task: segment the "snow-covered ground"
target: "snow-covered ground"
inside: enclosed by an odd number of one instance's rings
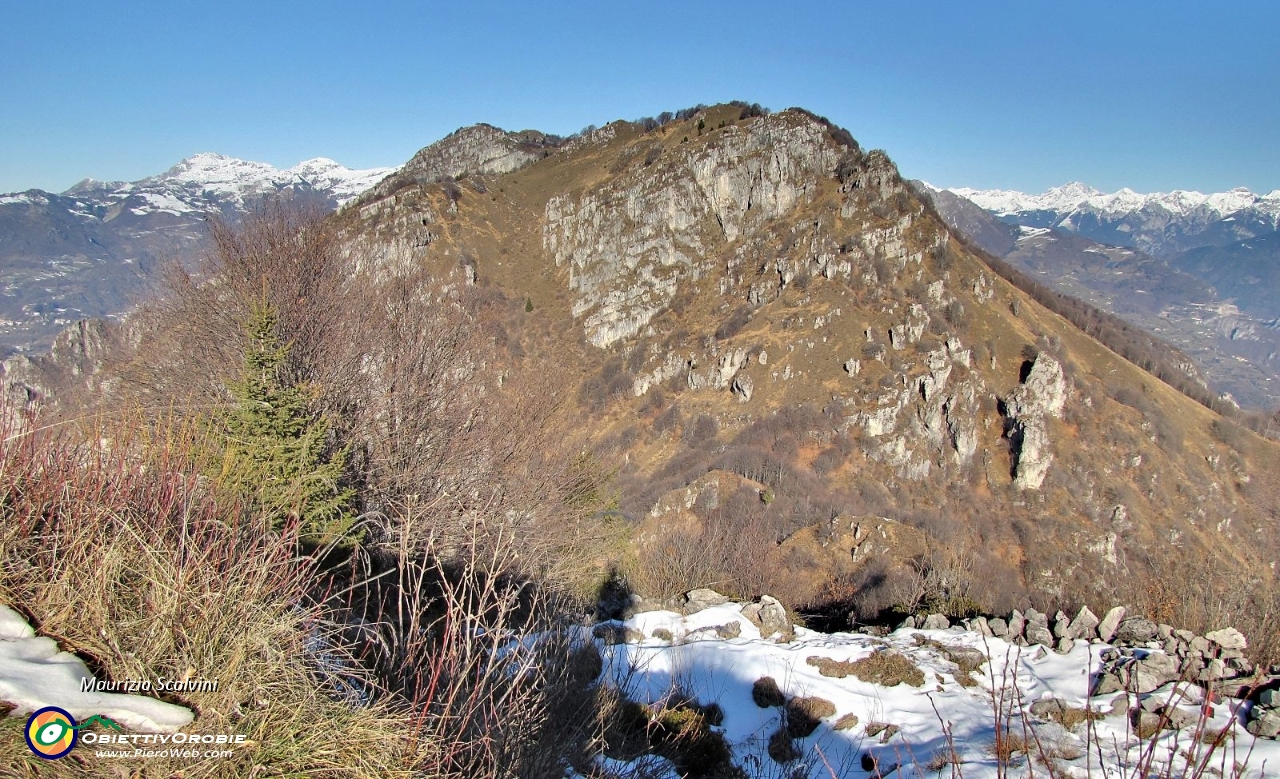
[[[794,639],[785,643],[762,637],[758,628],[742,615],[742,604],[727,603],[684,616],[668,611],[642,612],[621,624],[630,640],[615,645],[596,637],[606,661],[602,679],[623,689],[632,700],[652,705],[682,694],[723,708],[721,731],[731,746],[737,764],[751,776],[858,777],[868,775],[903,777],[963,776],[968,779],[1035,774],[1048,776],[1040,754],[1054,761],[1054,776],[1136,778],[1146,762],[1151,776],[1165,776],[1164,767],[1172,761],[1173,776],[1198,775],[1185,770],[1188,755],[1199,764],[1209,749],[1196,736],[1229,729],[1223,745],[1208,758],[1208,766],[1232,777],[1232,764],[1245,763],[1247,777],[1280,776],[1280,742],[1255,738],[1244,730],[1248,704],[1226,699],[1212,706],[1212,715],[1200,725],[1199,687],[1166,685],[1148,696],[1119,693],[1090,697],[1091,675],[1098,670],[1109,644],[1079,642],[1064,655],[1039,646],[1022,647],[958,628],[947,630],[900,629],[883,638],[847,633],[823,634],[796,627]],[[762,708],[752,700],[753,683],[770,676],[787,698],[816,697],[829,701],[834,709],[810,735],[793,743],[802,757],[782,767],[768,755],[769,738],[785,724],[783,707]],[[884,686],[859,679],[856,675],[824,676],[819,668],[833,669],[826,661],[855,661],[879,652],[896,652],[910,660],[923,673],[923,684]],[[1180,731],[1166,730],[1153,738],[1138,738],[1128,713],[1148,698],[1146,709],[1171,700],[1193,722]],[[1069,728],[1031,712],[1053,708],[1045,699],[1057,699],[1071,709],[1096,711],[1098,718]],[[1004,769],[997,758],[997,717],[1006,722],[1013,741],[1028,740],[1032,756],[1014,751]],[[957,680],[967,676],[951,657],[983,661],[965,685]],[[740,632],[736,638],[720,638],[735,622]],[[650,776],[679,776],[669,765]],[[667,762],[648,756],[649,769]],[[848,728],[849,714],[857,717],[858,724]],[[953,748],[959,763],[947,762]]]
[[[82,679],[95,679],[82,660],[72,654],[60,651],[55,641],[47,637],[38,637],[22,616],[6,606],[0,606],[0,701],[15,706],[10,716],[25,716],[47,706],[58,706],[80,722],[99,714],[133,732],[150,733],[172,733],[192,722],[194,715],[189,709],[144,696],[81,691]]]

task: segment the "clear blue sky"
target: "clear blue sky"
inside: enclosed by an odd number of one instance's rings
[[[0,5],[0,190],[64,189],[83,177],[134,180],[160,171],[198,151],[214,151],[282,166],[325,155],[354,168],[396,164],[459,126],[485,121],[509,129],[535,128],[564,135],[588,125],[734,98],[772,107],[804,106],[848,128],[864,146],[885,148],[906,174],[943,185],[1036,190],[1078,179],[1102,188],[1221,190],[1241,185],[1264,193],[1280,186],[1280,3],[955,3],[607,2],[558,3],[420,2],[135,1],[126,3],[7,0]]]

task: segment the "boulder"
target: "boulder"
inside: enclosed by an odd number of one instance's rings
[[[1178,665],[1175,659],[1161,652],[1151,652],[1130,666],[1130,684],[1128,688],[1140,693],[1149,693],[1170,682],[1179,678]]]
[[[1115,641],[1138,645],[1143,644],[1155,637],[1157,630],[1157,625],[1152,621],[1142,616],[1133,616],[1121,620],[1113,637]]]
[[[982,616],[978,616],[967,622],[967,628],[972,631],[990,639],[994,635],[986,618]]]
[[[633,628],[625,626],[617,622],[606,622],[595,625],[592,630],[593,637],[601,640],[607,645],[617,645],[631,643],[638,643],[644,641],[645,637],[643,633]]]
[[[793,633],[793,629],[785,608],[779,601],[769,595],[762,595],[757,603],[750,604],[743,608],[742,614],[760,629],[761,634],[766,637],[778,634],[785,640],[789,640]]]
[[[1225,662],[1217,658],[1209,659],[1207,666],[1198,674],[1198,680],[1204,682],[1213,682],[1234,677],[1238,673],[1233,669],[1228,667]]]
[[[726,640],[740,637],[741,633],[741,622],[734,621],[729,623],[715,627],[715,632],[720,639]]]
[[[1233,627],[1228,627],[1223,629],[1206,633],[1205,638],[1210,642],[1225,650],[1232,650],[1239,651],[1244,650],[1247,646],[1247,642],[1246,637]]]
[[[1004,619],[998,617],[987,620],[987,625],[992,636],[999,638],[1006,638],[1010,632],[1009,625]]]
[[[1098,674],[1094,681],[1092,693],[1091,694],[1099,696],[1121,691],[1125,689],[1124,685],[1119,677],[1115,672],[1105,671]]]
[[[1063,715],[1072,708],[1065,701],[1055,698],[1045,698],[1032,703],[1030,707],[1030,712],[1035,716],[1045,719],[1057,719],[1060,721]]]
[[[1021,612],[1015,609],[1011,614],[1008,623],[1008,637],[1010,641],[1023,636],[1025,630],[1026,622],[1025,618]]]
[[[1096,637],[1100,619],[1086,606],[1082,606],[1070,623],[1070,637],[1079,640],[1089,640]]]
[[[1052,632],[1045,626],[1035,623],[1029,623],[1026,629],[1026,638],[1029,644],[1038,644],[1052,647],[1055,642]]]
[[[1133,713],[1133,722],[1138,731],[1140,737],[1145,733],[1151,733],[1161,729],[1170,730],[1179,730],[1190,727],[1196,722],[1196,716],[1190,713],[1164,703],[1158,703],[1153,711],[1149,711],[1144,708],[1135,709]]]
[[[1199,678],[1199,674],[1205,669],[1205,661],[1201,655],[1189,655],[1182,663],[1180,670],[1181,675],[1187,678],[1195,679]]]
[[[684,598],[683,610],[686,615],[696,613],[710,607],[719,605],[729,602],[730,598],[710,589],[702,588],[686,592]]]
[[[947,630],[950,626],[949,618],[942,614],[931,614],[925,617],[922,628],[930,630]]]
[[[1255,706],[1251,712],[1251,717],[1245,728],[1248,732],[1258,738],[1276,739],[1280,734],[1280,709],[1265,709]]]
[[[1098,625],[1098,636],[1104,642],[1110,642],[1113,638],[1118,627],[1125,615],[1126,609],[1122,606],[1117,606],[1108,611]]]

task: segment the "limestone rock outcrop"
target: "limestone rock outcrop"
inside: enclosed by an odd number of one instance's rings
[[[518,170],[556,150],[556,138],[535,131],[509,132],[484,123],[462,128],[416,153],[397,174],[381,182],[360,199],[363,203],[389,196],[407,181],[419,184],[429,184],[447,177],[458,178],[472,174],[502,174]]]
[[[1004,402],[1008,437],[1013,444],[1015,455],[1015,484],[1023,490],[1035,490],[1041,487],[1053,459],[1046,423],[1048,418],[1060,418],[1069,392],[1061,364],[1050,355],[1042,353],[1036,357],[1022,383],[1011,392]]]
[[[813,195],[818,180],[831,174],[837,158],[821,127],[800,116],[783,113],[745,125],[725,128],[719,142],[681,150],[679,164],[646,166],[581,194],[567,193],[550,198],[545,209],[543,242],[557,266],[569,268],[569,286],[574,294],[573,314],[581,319],[589,342],[601,348],[641,332],[650,321],[670,304],[680,286],[710,272],[707,250],[716,243],[737,241],[743,234],[787,213]]]

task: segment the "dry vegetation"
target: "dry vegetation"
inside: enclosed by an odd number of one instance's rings
[[[563,776],[566,764],[585,764],[599,747],[599,703],[588,691],[601,667],[593,649],[563,639],[557,621],[601,580],[615,523],[599,512],[608,502],[605,471],[553,432],[562,397],[554,376],[540,374],[535,388],[517,370],[493,368],[506,344],[499,334],[502,310],[520,305],[479,291],[448,292],[421,275],[350,283],[352,272],[325,221],[273,203],[236,229],[215,225],[216,253],[200,278],[176,276],[165,301],[141,315],[136,348],[109,366],[113,391],[90,418],[39,419],[6,407],[0,455],[4,518],[0,535],[0,599],[21,608],[39,630],[79,653],[106,679],[176,677],[195,674],[221,682],[217,692],[190,694],[199,728],[246,733],[253,743],[228,760],[120,762],[139,776],[234,776],[300,774],[336,776]],[[354,494],[358,523],[342,542],[318,546],[299,534],[305,507],[264,504],[226,480],[203,478],[227,445],[210,417],[245,400],[229,392],[245,369],[246,324],[256,305],[271,311],[283,361],[266,363],[272,382],[301,389],[312,405],[311,418],[290,421],[283,435],[301,435],[324,418],[328,451],[346,453],[333,494]],[[33,766],[17,737],[5,740],[5,764]],[[544,634],[532,645],[511,644],[512,635]]]
[[[749,284],[778,284],[773,262],[751,256],[728,303],[708,293],[715,280],[690,279],[645,337],[602,351],[585,343],[559,273],[539,249],[538,218],[550,196],[631,171],[662,168],[679,149],[768,114],[757,105],[735,104],[618,126],[615,141],[501,177],[398,183],[397,207],[324,219],[274,202],[236,227],[214,222],[211,261],[193,274],[174,273],[165,298],[132,320],[103,374],[93,420],[4,414],[10,428],[0,441],[0,595],[110,678],[182,675],[189,668],[226,682],[217,695],[190,698],[201,719],[255,734],[256,746],[230,763],[184,768],[187,777],[288,773],[341,776],[563,776],[567,764],[586,770],[590,757],[655,751],[700,774],[733,776],[709,709],[684,699],[650,710],[590,684],[600,665],[589,649],[558,638],[514,649],[509,634],[556,631],[558,617],[581,609],[606,583],[662,598],[707,585],[742,599],[771,593],[827,628],[930,611],[957,617],[1024,606],[1104,609],[1120,600],[1155,619],[1198,631],[1231,623],[1249,635],[1258,659],[1280,657],[1280,599],[1272,572],[1251,567],[1274,547],[1276,447],[1133,369],[1137,364],[1196,396],[1171,350],[946,240],[913,268],[882,252],[858,260],[844,243],[822,248],[810,227],[849,232],[889,226],[921,207],[904,192],[883,201],[869,188],[848,192],[857,219],[828,225],[844,194],[883,154],[864,154],[842,129],[824,123],[841,156],[835,179],[819,182],[810,209],[766,226],[755,241],[804,267],[770,303],[744,305]],[[1012,487],[1010,443],[996,396],[976,400],[975,435],[985,447],[967,464],[929,452],[930,477],[909,479],[870,455],[875,443],[853,420],[862,402],[837,366],[861,358],[857,387],[869,397],[900,391],[930,352],[960,334],[973,360],[953,369],[952,386],[972,376],[1005,393],[1040,351],[1059,358],[1075,393],[1064,419],[1051,422],[1058,456],[1042,491],[1023,493]],[[333,490],[350,490],[358,545],[303,544],[297,525],[200,476],[222,451],[209,420],[238,401],[231,390],[244,368],[246,324],[255,306],[270,307],[286,355],[275,379],[306,394],[312,420],[326,420],[325,455],[344,464]],[[691,392],[681,376],[633,397],[634,379],[667,357],[710,345],[794,365],[801,381],[768,382],[759,366],[753,402]],[[921,687],[924,675],[903,656],[884,651],[853,663],[823,665],[821,674]],[[884,333],[911,304],[928,304],[935,277],[957,296],[929,313],[926,336],[903,349],[887,349]],[[869,517],[913,544],[911,554],[850,555],[849,520]],[[443,215],[401,263],[369,260],[356,241],[416,237],[417,209]],[[848,566],[816,585],[792,573],[830,545]],[[719,486],[666,519],[649,517],[655,504],[711,477]],[[806,263],[828,247],[858,268],[849,281],[826,278]],[[904,251],[923,248],[941,226],[926,212],[903,237]],[[1113,530],[1121,539],[1121,559],[1107,564],[1089,546]],[[844,308],[847,319],[816,336],[812,314]],[[1005,760],[1028,747],[1007,731],[993,749]],[[769,754],[792,755],[794,737],[783,728],[769,742]],[[830,333],[832,357],[790,348]],[[968,291],[988,282],[987,266],[997,271],[989,304]],[[335,750],[315,735],[334,730],[352,735]],[[759,691],[761,705],[782,705],[774,689]]]

